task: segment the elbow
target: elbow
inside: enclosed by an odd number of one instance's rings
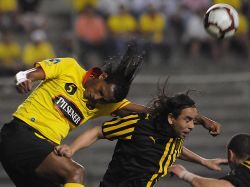
[[[97,126],[96,129],[97,139],[103,139],[104,137],[102,129],[102,126]]]

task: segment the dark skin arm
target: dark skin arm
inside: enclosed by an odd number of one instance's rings
[[[124,116],[129,115],[129,114],[134,112],[136,113],[147,112],[147,108],[145,106],[133,103],[131,103],[127,105],[121,109],[118,110],[113,113],[115,115],[123,117]]]
[[[32,90],[32,82],[39,80],[44,80],[45,78],[45,74],[42,68],[40,67],[36,68],[32,68],[32,70],[35,70],[27,74],[27,80],[17,85],[16,86],[17,89],[19,93],[27,93]]]
[[[33,70],[35,70],[27,74],[27,80],[23,82],[18,85],[16,85],[18,92],[23,93],[28,93],[32,88],[32,82],[39,80],[44,80],[45,78],[45,74],[42,68],[41,67],[33,68]],[[221,130],[221,125],[218,123],[204,116],[201,116],[195,120],[197,124],[201,124],[205,127],[204,128],[208,129],[211,135],[216,136],[220,134]],[[130,103],[121,109],[114,112],[114,114],[119,116],[123,116],[127,115],[132,112],[146,112],[149,110],[145,106],[133,103]]]
[[[220,134],[221,132],[221,125],[215,121],[212,120],[205,116],[199,116],[196,120],[196,124],[200,124],[209,131],[209,132],[212,136],[216,136]],[[148,108],[142,105],[137,104],[133,103],[130,103],[121,109],[114,112],[115,115],[122,116],[128,115],[129,113],[136,112],[147,112],[148,110]]]

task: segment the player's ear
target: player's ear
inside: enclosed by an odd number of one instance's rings
[[[109,75],[105,72],[102,72],[101,76],[100,74],[98,78],[98,79],[105,80],[108,76]]]
[[[236,156],[234,152],[230,149],[228,151],[228,160],[232,161],[231,162],[236,160]]]
[[[167,117],[167,120],[170,125],[173,125],[174,119],[174,117],[172,113],[169,113]]]

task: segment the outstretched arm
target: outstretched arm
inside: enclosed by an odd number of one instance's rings
[[[102,127],[100,126],[95,126],[95,127],[87,129],[74,140],[70,145],[65,145],[67,144],[60,145],[55,148],[55,153],[60,156],[72,157],[78,150],[85,148],[93,144],[98,140],[102,138],[103,138]]]
[[[218,122],[214,121],[211,119],[205,116],[199,116],[196,120],[196,124],[200,124],[204,126],[203,127],[207,129],[212,136],[216,136],[220,134],[221,132],[221,126]],[[148,110],[149,109],[145,106],[133,103],[131,103],[120,109],[118,110],[113,113],[119,116],[123,116],[127,115],[132,112],[147,112]]]
[[[23,93],[28,93],[32,88],[32,82],[39,80],[44,80],[45,78],[45,74],[42,68],[40,67],[35,68],[29,69],[25,71],[21,71],[16,74],[15,79],[16,87],[18,91],[18,92]]]
[[[125,116],[130,114],[134,112],[138,113],[143,112],[147,112],[147,108],[144,106],[139,104],[133,103],[131,103],[129,104],[118,110],[117,110],[114,112],[112,113],[118,116]]]
[[[191,184],[193,185],[191,186],[198,187],[233,187],[233,186],[229,181],[225,180],[215,179],[211,178],[207,178],[196,175],[186,170],[183,166],[178,164],[179,165],[174,165],[169,168],[169,172],[175,175],[179,178]]]
[[[219,159],[221,158],[213,159],[206,159],[193,152],[185,147],[183,147],[182,153],[180,157],[180,159],[196,163],[200,164],[210,169],[214,170],[219,171],[221,170],[220,165],[222,164],[226,164],[229,162],[225,159]]]

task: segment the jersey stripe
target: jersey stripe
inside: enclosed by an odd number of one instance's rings
[[[116,118],[110,121],[103,123],[102,128],[103,134],[105,138],[112,140],[118,138],[127,139],[131,139],[134,129],[136,123],[138,122],[139,118],[137,114],[136,115],[132,115],[126,116],[122,118]]]
[[[105,138],[113,140],[114,139],[121,137],[125,137],[129,135],[132,135],[130,134],[134,131],[134,127],[129,128],[127,130],[127,128],[121,131],[118,131],[111,134],[105,135]]]
[[[161,176],[165,176],[168,172],[168,168],[173,164],[174,161],[175,163],[176,159],[180,154],[180,150],[182,147],[182,145],[183,139],[179,139],[177,138],[174,142],[174,144],[171,151],[170,156],[169,154],[168,159],[164,167],[164,174]]]
[[[250,169],[250,161],[243,161],[245,162],[241,163],[243,165],[249,169]]]
[[[122,131],[123,131],[130,128],[134,128],[135,126],[135,124],[132,124],[125,126],[118,129],[117,129],[110,131],[105,132],[103,131],[104,136],[105,136],[116,133]]]
[[[170,153],[169,153],[165,163],[163,172],[162,176],[165,176],[167,174],[168,168],[171,164],[171,161],[174,155],[173,154],[176,147],[176,142],[175,140],[170,151]]]
[[[120,118],[114,118],[111,120],[104,123],[103,126],[109,126],[114,125],[120,122],[131,119],[132,118],[137,118],[138,117],[137,113],[136,115],[130,115]]]
[[[131,120],[123,122],[120,122],[111,126],[107,126],[109,127],[105,126],[103,127],[103,131],[104,133],[115,130],[119,130],[120,128],[128,126],[132,124],[134,125],[139,119],[134,119],[136,120]]]
[[[169,150],[172,145],[174,139],[172,138],[170,138],[170,139],[166,145],[165,148],[164,152],[159,162],[159,168],[158,172],[153,175],[147,184],[146,187],[150,187],[153,186],[157,179],[159,175],[159,173],[162,173],[163,167],[162,169],[162,164],[167,156],[169,152]]]

